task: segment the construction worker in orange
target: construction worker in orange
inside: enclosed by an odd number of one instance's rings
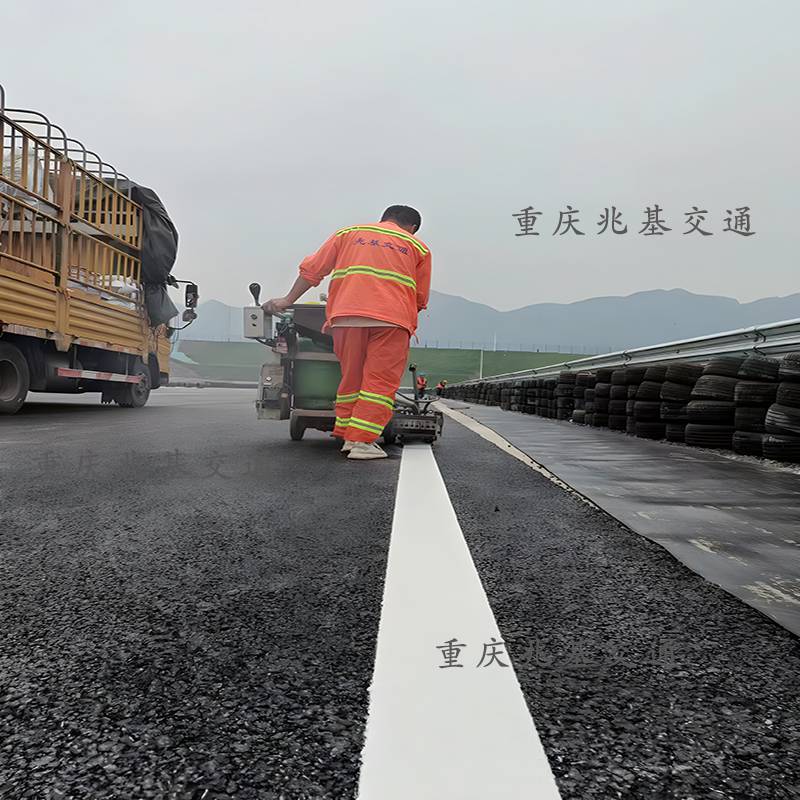
[[[386,209],[379,222],[344,227],[332,234],[315,253],[301,263],[298,278],[287,295],[267,301],[263,306],[268,313],[280,313],[297,301],[306,291],[330,275],[325,330],[331,330],[336,354],[341,364],[342,378],[336,398],[336,420],[333,436],[344,440],[342,450],[350,459],[367,461],[388,456],[376,441],[393,415],[394,399],[406,367],[411,336],[416,332],[419,311],[428,306],[431,274],[431,254],[429,248],[415,235],[422,223],[419,211],[407,206],[393,205]]]

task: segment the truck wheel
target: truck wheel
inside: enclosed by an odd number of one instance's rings
[[[299,417],[293,416],[290,421],[290,437],[292,441],[301,441],[305,432],[305,425]]]
[[[139,383],[134,383],[124,384],[119,391],[115,399],[116,402],[119,406],[127,408],[139,408],[144,406],[147,402],[149,398],[151,390],[151,379],[149,369],[140,361],[138,360],[133,374],[140,376],[141,379]]]
[[[0,342],[0,414],[14,414],[21,408],[27,395],[30,383],[30,374],[27,362],[19,349],[11,344]]]

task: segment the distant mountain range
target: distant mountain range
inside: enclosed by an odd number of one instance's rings
[[[419,343],[441,347],[475,347],[505,349],[544,350],[578,353],[595,353],[668,341],[800,317],[800,293],[743,303],[729,297],[695,294],[682,289],[642,291],[628,296],[599,297],[567,304],[541,303],[506,312],[453,295],[432,291],[429,309],[420,316]],[[197,320],[181,336],[187,339],[222,341],[242,341],[242,310],[211,299],[199,306]]]

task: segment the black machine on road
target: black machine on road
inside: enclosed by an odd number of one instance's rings
[[[254,282],[249,288],[256,304],[244,309],[244,337],[263,343],[270,351],[270,356],[261,369],[256,406],[259,419],[289,419],[292,440],[301,440],[307,428],[332,431],[335,424],[335,399],[341,375],[339,363],[333,351],[333,338],[322,331],[325,319],[325,306],[321,303],[297,303],[273,320],[259,305],[261,286]],[[424,399],[417,390],[416,365],[409,367],[412,376],[413,398],[397,391],[394,412],[382,435],[385,444],[416,440],[432,443],[442,434],[443,413],[431,407],[434,401]]]

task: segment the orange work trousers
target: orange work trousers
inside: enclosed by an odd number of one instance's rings
[[[332,329],[335,353],[341,365],[342,377],[336,400],[336,422],[333,435],[346,440],[370,443],[378,438],[393,415],[394,399],[406,367],[409,349],[410,335],[403,327],[336,327]]]

